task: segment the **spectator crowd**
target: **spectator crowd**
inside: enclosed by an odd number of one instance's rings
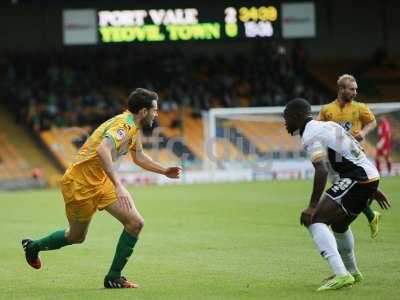
[[[19,120],[28,124],[35,130],[45,130],[53,126],[96,125],[119,112],[123,109],[125,100],[130,91],[138,86],[158,91],[160,98],[160,109],[166,111],[175,110],[182,106],[189,106],[195,111],[207,110],[211,107],[264,106],[284,105],[288,99],[298,96],[305,97],[315,104],[321,104],[322,95],[308,80],[306,69],[307,61],[304,49],[299,44],[291,47],[270,43],[257,45],[252,52],[229,55],[186,55],[182,49],[164,50],[139,50],[132,47],[68,48],[54,52],[33,52],[17,54],[0,54],[1,90],[12,98],[12,106]]]

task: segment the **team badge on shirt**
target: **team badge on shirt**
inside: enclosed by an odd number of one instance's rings
[[[126,133],[124,129],[118,129],[116,136],[117,140],[121,140],[125,137]]]

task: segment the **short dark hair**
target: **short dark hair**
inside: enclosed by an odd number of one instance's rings
[[[154,100],[158,100],[158,94],[155,92],[142,88],[137,88],[129,95],[128,100],[128,110],[132,113],[136,114],[143,108],[151,108]]]
[[[311,114],[311,106],[308,101],[302,98],[295,98],[287,103],[285,110],[286,110],[289,112],[297,112],[307,114]]]

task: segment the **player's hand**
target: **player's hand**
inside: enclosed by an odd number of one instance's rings
[[[302,211],[300,219],[300,224],[303,225],[307,227],[310,225],[311,225],[313,216],[314,216],[315,212],[316,209],[313,207],[308,207]]]
[[[115,190],[120,207],[128,211],[132,209],[132,204],[130,198],[131,198],[129,193],[127,189],[121,184],[117,185]]]
[[[166,176],[170,178],[176,179],[180,178],[181,172],[182,172],[182,168],[180,167],[171,167],[167,168],[167,169],[165,173],[165,177]]]
[[[364,137],[362,133],[361,132],[357,134],[353,137],[359,142],[362,142],[364,139]]]
[[[374,195],[374,199],[378,202],[379,206],[383,209],[387,209],[390,208],[390,203],[386,196],[379,190],[377,190]]]

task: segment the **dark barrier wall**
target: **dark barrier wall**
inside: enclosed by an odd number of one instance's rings
[[[28,49],[47,48],[62,47],[62,8],[56,7],[47,7],[43,5],[30,4],[6,5],[1,0],[0,9],[0,27],[1,31],[0,38],[0,48],[15,49]]]
[[[376,48],[382,46],[386,47],[390,55],[396,56],[400,56],[400,37],[399,33],[400,23],[400,1],[381,1],[367,0],[363,1],[359,0],[352,1],[338,0],[331,0],[327,1],[317,1],[317,38],[312,40],[307,40],[306,45],[308,49],[312,52],[313,56],[328,57],[363,57],[371,55]]]
[[[385,46],[390,56],[400,56],[400,1],[390,0],[355,0],[351,1],[339,0],[323,0],[316,1],[317,35],[316,39],[305,39],[304,44],[313,58],[338,58],[366,57],[371,55],[378,46]],[[2,0],[0,6],[0,49],[49,49],[62,47],[62,9],[82,7],[91,8],[95,7],[87,1],[74,1],[74,6],[63,4],[69,1],[53,1],[13,0],[18,4],[13,4],[8,0]],[[179,42],[165,47],[183,46],[187,51],[205,51],[211,52],[223,50],[226,44],[219,42],[196,43],[196,47],[192,47],[191,43]],[[96,1],[98,8],[105,8],[134,7],[122,1]],[[230,43],[228,49],[246,49],[252,46],[252,42]],[[176,1],[176,7],[184,7],[197,6],[196,3],[207,3],[207,1]],[[155,8],[164,8],[162,1],[145,1],[146,5],[150,5]],[[263,5],[268,5],[269,1],[262,1]],[[223,2],[229,5],[229,1]],[[280,3],[274,0],[275,4]],[[245,2],[235,2],[241,4]]]

